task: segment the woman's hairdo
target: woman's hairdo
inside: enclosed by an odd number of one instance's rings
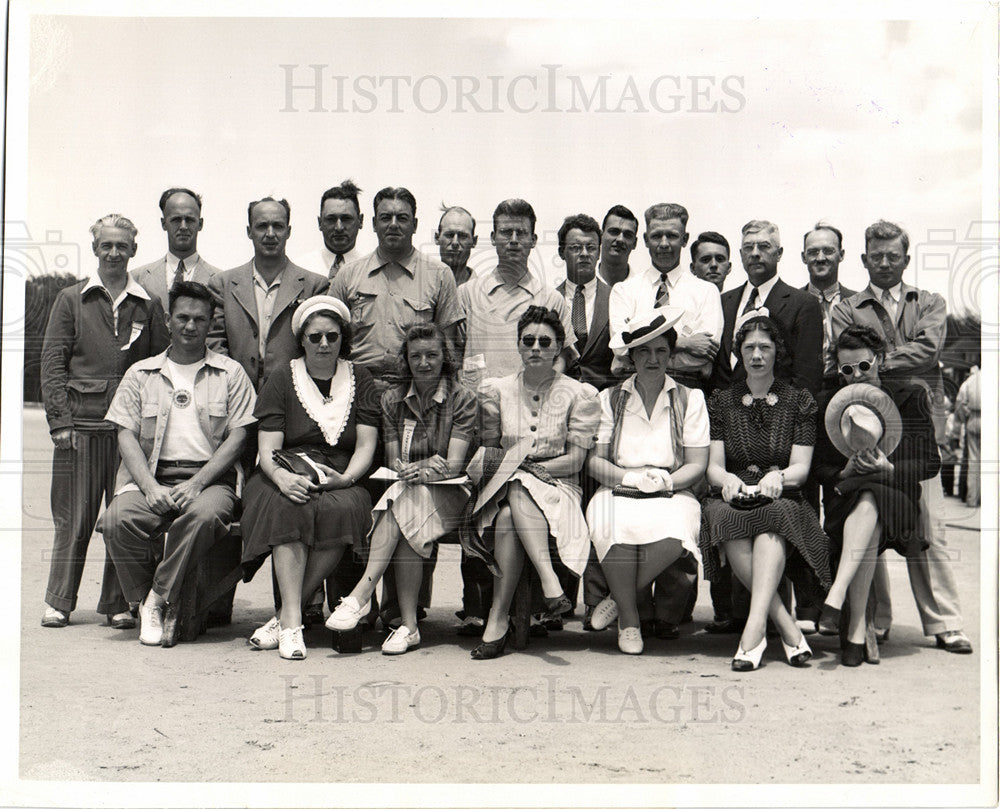
[[[557,344],[561,349],[565,344],[565,330],[557,311],[534,305],[527,308],[518,321],[517,328],[517,336],[519,341],[527,325],[542,324],[551,328],[555,334]]]
[[[405,333],[397,359],[397,370],[404,386],[408,386],[412,379],[412,373],[409,365],[408,356],[409,345],[413,342],[419,340],[436,340],[441,347],[443,357],[441,376],[453,380],[457,378],[458,366],[454,350],[449,339],[439,327],[432,323],[423,323],[410,326]]]
[[[749,334],[758,330],[767,334],[775,344],[776,355],[775,362],[775,373],[777,374],[789,356],[788,349],[781,329],[777,323],[769,317],[761,315],[747,320],[738,330],[734,339],[734,352],[739,356],[743,343]]]
[[[324,309],[310,313],[305,319],[299,331],[299,340],[300,346],[304,344],[306,331],[310,323],[317,317],[326,317],[335,321],[340,328],[341,334],[341,342],[338,357],[342,359],[346,359],[350,357],[352,339],[353,333],[350,322],[344,320],[340,314],[332,310],[326,310]]]

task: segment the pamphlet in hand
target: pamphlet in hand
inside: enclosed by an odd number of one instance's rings
[[[371,474],[370,478],[374,480],[395,481],[399,480],[398,473],[386,467],[381,467]],[[459,476],[440,480],[426,481],[426,485],[463,485],[470,482],[468,477],[464,474]]]

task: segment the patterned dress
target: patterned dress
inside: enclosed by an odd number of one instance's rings
[[[793,445],[815,446],[817,405],[809,392],[792,386],[784,380],[776,379],[766,398],[753,399],[749,405],[744,403],[750,395],[745,381],[738,382],[728,389],[715,391],[708,403],[711,440],[725,442],[726,470],[738,476],[747,484],[756,484],[770,469],[787,467]],[[781,498],[750,510],[737,509],[724,502],[719,494],[705,502],[700,537],[705,575],[710,581],[719,581],[721,572],[720,545],[728,540],[749,539],[768,531],[783,536],[787,546],[789,574],[795,576],[803,560],[826,588],[830,583],[829,540],[820,527],[816,514],[798,491],[785,489]]]

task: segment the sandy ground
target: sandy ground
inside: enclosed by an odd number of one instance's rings
[[[59,631],[39,627],[52,531],[48,504],[50,445],[40,410],[26,414],[25,449],[19,773],[23,779],[118,781],[263,781],[588,783],[852,783],[857,784],[978,783],[980,750],[979,512],[947,498],[948,537],[963,603],[966,629],[977,651],[972,657],[947,654],[923,637],[901,557],[889,554],[896,617],[881,665],[841,668],[835,639],[810,637],[816,656],[807,669],[792,669],[773,640],[760,670],[741,676],[729,670],[737,636],[712,636],[701,631],[712,610],[704,583],[693,621],[677,641],[649,641],[641,658],[620,655],[612,632],[583,633],[579,622],[493,662],[475,662],[468,657],[474,641],[453,635],[460,590],[458,549],[442,547],[435,582],[435,603],[422,627],[423,647],[400,658],[379,655],[381,635],[368,637],[362,655],[342,656],[330,650],[329,633],[320,627],[307,633],[308,660],[282,661],[275,652],[251,652],[245,638],[270,616],[270,578],[264,574],[237,590],[233,624],[171,649],[142,647],[133,632],[104,627],[95,611],[104,544],[95,537],[72,625]]]

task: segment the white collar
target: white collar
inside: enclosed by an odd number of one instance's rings
[[[894,303],[898,303],[901,296],[902,281],[894,286],[887,289]],[[881,301],[884,291],[882,288],[877,287],[872,284],[869,284],[869,289],[871,293],[877,300]]]
[[[764,282],[757,287],[759,306],[763,306],[773,288],[779,280],[779,276],[776,274],[772,278]],[[753,287],[748,280],[746,291],[745,289],[746,300],[748,300],[752,292]]]
[[[622,383],[622,391],[631,395],[627,404],[628,409],[645,414],[645,409],[642,403],[642,399],[635,385],[637,375],[633,374]],[[668,410],[670,406],[670,391],[678,386],[676,381],[667,374],[665,380],[654,407],[654,412],[658,410]]]
[[[355,382],[352,362],[338,359],[337,373],[332,377],[329,395],[324,398],[307,371],[304,358],[291,359],[292,380],[296,395],[309,417],[318,424],[329,446],[336,446],[347,425],[355,394]]]
[[[148,301],[150,298],[148,294],[129,273],[126,275],[127,281],[125,287],[118,299],[113,301],[116,306],[128,295],[132,295]],[[96,271],[89,279],[81,291],[82,295],[95,288],[103,289],[107,293],[110,299],[110,293],[104,285]]]
[[[199,260],[199,254],[195,252],[183,260],[185,264],[185,271],[190,272],[196,267]],[[166,267],[173,273],[175,273],[178,265],[181,259],[169,252],[166,255]]]

